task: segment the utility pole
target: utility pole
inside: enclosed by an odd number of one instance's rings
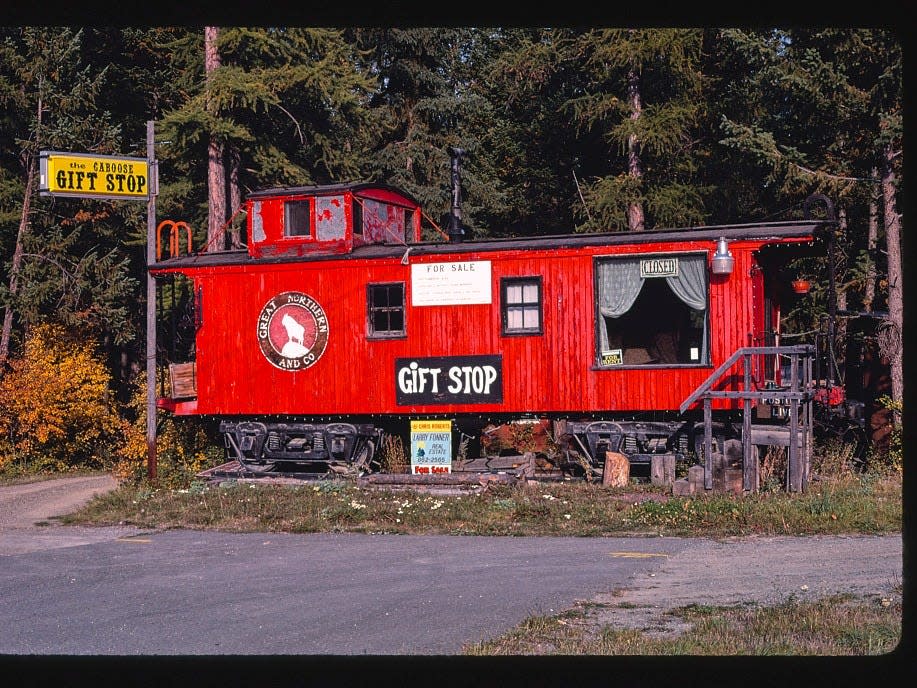
[[[156,196],[158,192],[158,170],[155,156],[154,121],[150,119],[147,123],[147,157],[149,173],[149,191],[147,217],[147,339],[146,362],[147,398],[146,434],[147,444],[147,473],[150,480],[156,480],[157,460],[156,448],[157,442],[156,373],[156,293],[155,280],[148,268],[156,261],[155,246],[156,220]]]

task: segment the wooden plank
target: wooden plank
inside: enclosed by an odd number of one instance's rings
[[[651,457],[651,484],[655,485],[668,486],[672,485],[675,481],[675,456],[671,454],[659,454]]]
[[[758,487],[758,465],[757,458],[753,456],[753,445],[751,439],[751,427],[752,407],[750,398],[744,398],[743,403],[742,465],[743,469],[742,486],[744,490],[757,491]],[[747,356],[745,361],[743,390],[751,390],[751,357]]]
[[[172,394],[170,398],[179,399],[193,398],[197,396],[196,379],[196,363],[169,364],[169,370]]]
[[[752,444],[759,445],[790,446],[790,428],[783,426],[768,426],[752,425],[750,435]],[[797,444],[802,447],[801,437],[797,437]]]

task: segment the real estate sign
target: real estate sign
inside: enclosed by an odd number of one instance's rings
[[[452,461],[452,420],[411,420],[411,465],[413,474],[425,474],[450,473]]]

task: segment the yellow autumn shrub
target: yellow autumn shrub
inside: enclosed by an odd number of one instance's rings
[[[202,422],[196,418],[179,418],[163,413],[157,420],[157,483],[169,487],[185,487],[201,470],[223,462],[223,449],[216,439],[208,434]],[[126,410],[133,422],[125,422],[122,442],[119,451],[119,459],[113,467],[113,475],[123,481],[141,482],[148,474],[148,457],[146,433],[147,391],[145,373],[141,373],[135,382],[132,395]]]
[[[106,467],[111,465],[124,425],[118,413],[111,392],[111,375],[89,341],[81,341],[60,325],[44,324],[33,327],[27,335],[23,355],[10,361],[9,367],[0,380],[0,469],[14,461],[34,469],[64,470],[73,467]]]

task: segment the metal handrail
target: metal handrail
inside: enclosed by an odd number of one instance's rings
[[[748,347],[738,349],[705,380],[679,407],[682,414],[699,399],[703,397],[704,439],[704,488],[710,490],[713,486],[712,417],[711,399],[716,398],[742,399],[743,405],[743,490],[757,490],[757,465],[752,460],[751,427],[751,403],[752,399],[777,398],[789,400],[791,404],[789,462],[787,474],[787,490],[803,491],[807,482],[808,458],[799,466],[797,437],[800,430],[797,415],[800,401],[806,403],[802,430],[808,441],[811,430],[811,392],[808,388],[811,382],[811,361],[815,353],[815,347],[811,345]],[[793,361],[791,369],[789,390],[751,391],[751,356],[756,355],[789,355]],[[740,359],[744,359],[744,388],[737,392],[715,390],[711,389]],[[799,381],[797,356],[807,356],[803,379]],[[811,442],[805,441],[807,457]]]
[[[789,346],[777,346],[745,347],[737,350],[723,363],[688,397],[682,403],[679,408],[680,413],[684,414],[701,396],[710,391],[714,396],[721,396],[729,393],[711,392],[710,388],[731,368],[738,362],[740,358],[747,355],[764,354],[782,354],[787,355],[792,354],[813,355],[815,350],[814,345],[793,345]],[[771,393],[765,396],[775,396]],[[738,396],[730,398],[744,398]]]

